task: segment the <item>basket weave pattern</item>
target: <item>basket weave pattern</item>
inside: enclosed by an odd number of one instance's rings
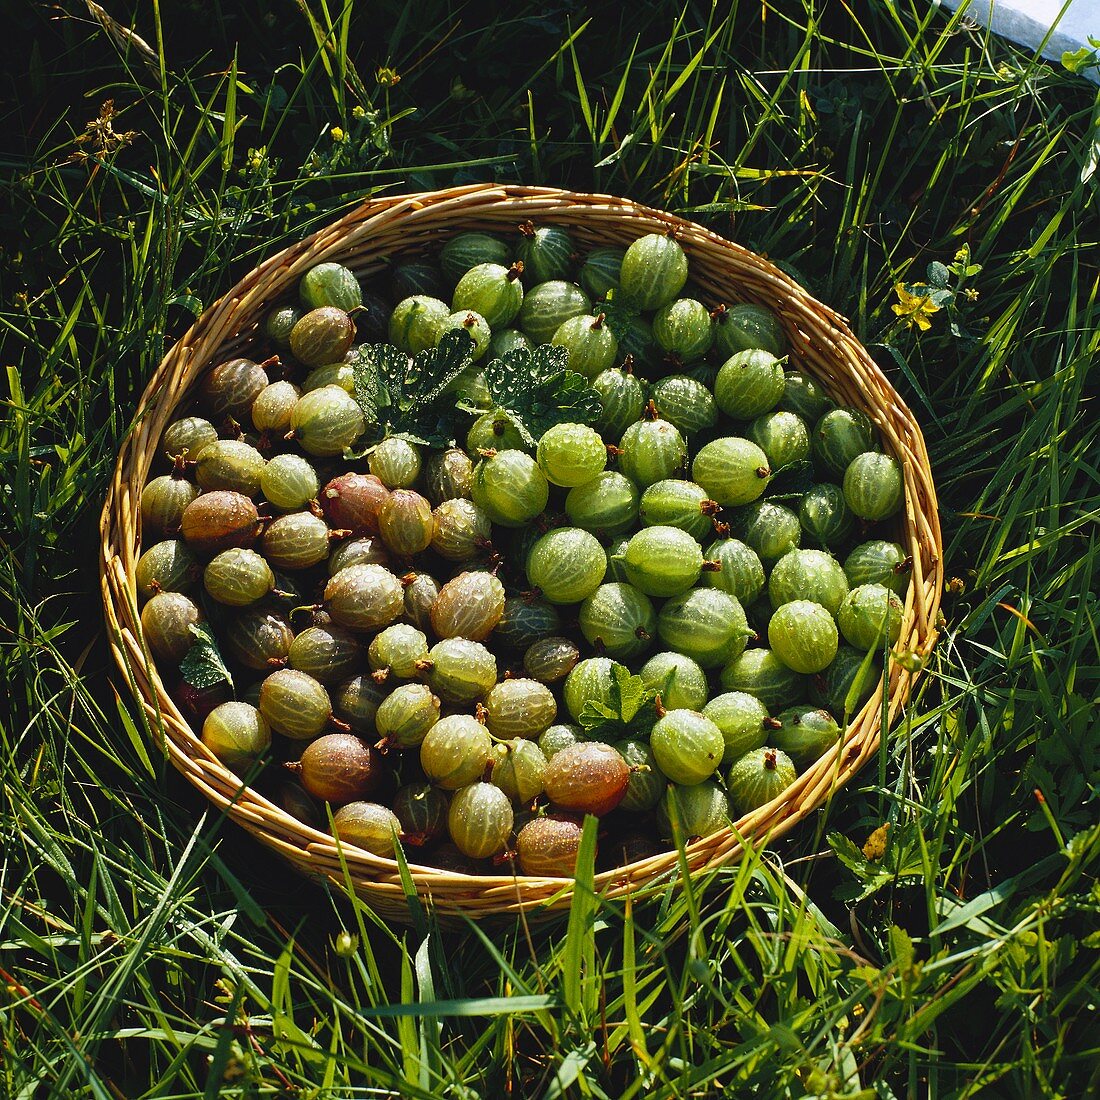
[[[913,557],[913,569],[898,647],[926,658],[935,641],[942,572],[942,547],[934,485],[923,437],[912,414],[839,315],[824,306],[766,260],[697,225],[621,198],[530,187],[477,185],[435,192],[370,200],[339,221],[264,262],[211,306],[164,358],[144,393],[134,428],[122,448],[101,518],[101,589],[114,656],[171,761],[215,805],[306,874],[345,882],[343,860],[356,891],[383,915],[407,920],[408,908],[396,863],[345,845],[340,852],[331,836],[308,827],[247,786],[204,747],[171,697],[142,640],[134,575],[141,549],[140,496],[158,454],[159,439],[206,369],[244,349],[272,304],[287,300],[303,273],[319,262],[338,261],[366,278],[398,258],[436,249],[449,235],[473,229],[510,230],[524,220],[566,226],[583,246],[626,245],[645,233],[675,229],[691,263],[692,278],[713,301],[758,303],[775,311],[789,339],[791,363],[820,381],[836,401],[864,410],[875,423],[885,448],[903,464],[906,497],[896,536]],[[686,863],[694,874],[736,859],[745,845],[783,834],[816,809],[862,767],[880,743],[881,686],[850,724],[839,744],[802,774],[780,798],[738,821],[735,827],[701,839],[686,848]],[[410,869],[418,891],[442,915],[462,913],[472,917],[569,906],[570,880],[516,876],[503,866],[499,875],[473,878],[413,864]],[[661,887],[680,871],[677,853],[671,851],[597,876],[596,888],[609,897]],[[895,662],[890,665],[887,712],[892,725],[909,699],[916,675]]]

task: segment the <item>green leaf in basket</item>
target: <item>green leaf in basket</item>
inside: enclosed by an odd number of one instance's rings
[[[467,333],[458,330],[444,334],[437,347],[425,350],[412,357],[389,344],[365,345],[360,349],[353,367],[354,395],[376,439],[386,435],[398,435],[427,446],[447,446],[454,440],[453,424],[456,408],[447,388],[471,363],[472,342]]]
[[[645,732],[653,726],[657,716],[653,703],[657,692],[646,688],[641,676],[631,674],[624,666],[616,666],[613,670],[613,682],[611,686],[609,704],[604,704],[591,700],[585,703],[578,720],[590,737],[610,741]]]
[[[540,345],[529,352],[521,348],[511,351],[502,358],[491,361],[485,368],[486,381],[495,405],[510,414],[528,445],[534,445],[549,428],[559,423],[593,423],[603,411],[600,399],[584,377],[567,369],[568,354],[564,348],[551,345]]]
[[[632,324],[640,315],[640,311],[626,298],[621,295],[617,295],[612,288],[594,310],[604,314],[605,323],[617,339],[627,332]]]
[[[180,663],[180,671],[184,681],[196,689],[205,689],[223,681],[229,682],[230,687],[234,687],[232,676],[222,657],[214,635],[207,623],[190,624],[190,631],[196,640]]]

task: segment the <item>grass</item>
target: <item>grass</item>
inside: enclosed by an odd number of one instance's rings
[[[439,0],[371,5],[298,3],[113,5],[103,22],[75,3],[13,15],[5,70],[0,319],[5,384],[0,432],[0,660],[3,791],[0,807],[0,1095],[8,1097],[422,1096],[1072,1098],[1100,1093],[1100,885],[1097,548],[1097,422],[1089,375],[1100,348],[1095,187],[1100,138],[1094,87],[924,3],[735,3],[607,7],[520,5],[488,22]],[[148,373],[193,317],[260,259],[368,195],[488,178],[603,189],[686,213],[790,265],[819,296],[843,312],[923,421],[937,476],[949,565],[942,637],[920,694],[872,767],[788,841],[642,906],[610,904],[581,888],[567,923],[442,929],[419,911],[410,929],[388,927],[336,889],[302,888],[267,851],[221,820],[153,750],[106,654],[93,552],[103,491]],[[892,312],[898,283],[935,289],[940,306],[923,333]],[[869,858],[862,845],[887,823],[884,851]]]

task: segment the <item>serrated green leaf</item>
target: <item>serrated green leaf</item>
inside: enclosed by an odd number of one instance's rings
[[[205,689],[223,681],[229,682],[230,688],[234,686],[232,676],[222,657],[212,630],[207,623],[190,624],[190,631],[195,638],[195,642],[180,663],[181,676],[186,683],[198,689]]]
[[[568,370],[568,355],[564,348],[552,345],[540,345],[532,351],[517,348],[501,359],[491,361],[485,368],[486,381],[494,403],[509,413],[527,443],[533,446],[549,428],[559,423],[593,423],[603,411],[599,397],[582,376]]]
[[[651,705],[657,694],[646,687],[640,676],[632,675],[625,666],[615,665],[609,700],[607,704],[592,700],[587,700],[578,718],[579,724],[591,735],[597,735],[607,740],[618,740],[649,728],[656,721],[656,711]]]
[[[621,295],[616,295],[613,288],[599,304],[599,312],[603,313],[605,322],[614,336],[618,339],[629,330],[630,326],[640,315],[640,311]]]

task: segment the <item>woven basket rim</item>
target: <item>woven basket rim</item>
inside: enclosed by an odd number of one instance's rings
[[[140,546],[139,496],[157,452],[161,431],[205,367],[242,349],[266,310],[288,294],[308,267],[328,259],[346,263],[363,276],[387,266],[391,259],[464,229],[493,228],[528,220],[565,225],[580,238],[626,242],[649,231],[674,231],[691,258],[693,281],[705,289],[720,286],[725,301],[755,301],[776,311],[788,336],[791,359],[824,384],[832,396],[869,413],[887,449],[901,461],[906,489],[903,539],[914,561],[898,648],[916,654],[915,672],[891,661],[887,705],[880,687],[849,724],[842,739],[778,799],[719,832],[675,850],[595,875],[595,889],[610,897],[661,890],[685,867],[694,875],[723,866],[747,848],[786,833],[843,787],[877,749],[883,712],[889,728],[900,715],[935,641],[942,577],[942,542],[928,452],[915,418],[843,319],[767,260],[697,224],[620,197],[518,185],[474,184],[444,190],[368,199],[350,213],[250,270],[229,292],[212,304],[165,355],[140,400],[133,428],[122,445],[101,517],[101,586],[112,653],[134,696],[172,764],[214,804],[305,873],[344,884],[346,871],[353,889],[378,910],[398,920],[410,919],[398,862],[365,853],[301,823],[230,772],[204,747],[169,694],[142,638],[133,572]],[[515,875],[468,876],[417,864],[413,852],[405,853],[416,891],[443,915],[488,916],[530,910],[542,914],[568,906],[574,880]]]

